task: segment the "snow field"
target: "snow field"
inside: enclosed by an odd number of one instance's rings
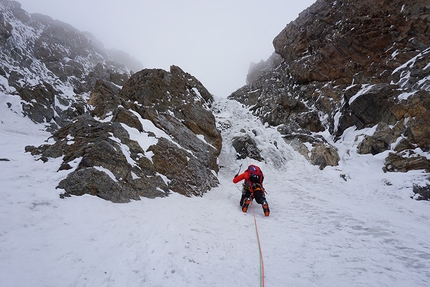
[[[60,163],[59,159],[51,159],[47,162],[37,161],[23,149],[27,145],[41,145],[50,135],[35,128],[31,121],[11,112],[2,104],[0,108],[0,158],[7,158],[11,161],[0,161],[0,279],[0,286],[196,286],[259,286],[259,256],[252,207],[245,215],[239,208],[240,184],[234,185],[231,180],[243,163],[242,171],[252,160],[236,160],[230,139],[244,131],[257,134],[256,140],[266,162],[258,164],[265,174],[265,185],[272,215],[264,217],[261,206],[253,203],[264,261],[266,286],[427,286],[430,279],[430,249],[428,245],[430,217],[430,203],[411,200],[411,183],[425,180],[426,175],[419,172],[393,174],[381,172],[383,154],[377,157],[357,155],[354,151],[354,138],[359,132],[350,130],[343,141],[336,144],[343,156],[339,167],[328,167],[322,171],[308,163],[280,138],[275,129],[264,126],[236,102],[218,99],[216,117],[223,127],[223,150],[219,158],[221,169],[219,173],[220,185],[201,197],[188,198],[172,193],[168,198],[144,199],[125,204],[114,204],[92,196],[75,197],[60,199],[56,184],[67,175],[67,171],[56,172]]]

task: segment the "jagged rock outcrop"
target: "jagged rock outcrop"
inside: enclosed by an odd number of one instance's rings
[[[338,152],[320,137],[322,133],[331,135],[331,140],[341,140],[343,133],[350,128],[362,129],[377,127],[374,134],[366,134],[358,145],[358,152],[375,154],[390,150],[398,157],[393,162],[389,156],[384,169],[388,171],[402,171],[412,169],[427,169],[426,158],[421,158],[422,164],[417,165],[415,156],[406,167],[396,168],[399,159],[406,163],[417,148],[424,152],[430,151],[429,105],[430,81],[430,7],[427,0],[418,0],[408,4],[401,1],[351,1],[318,0],[285,28],[273,41],[275,52],[283,59],[275,62],[273,54],[267,61],[254,66],[249,72],[247,84],[229,97],[250,106],[250,110],[264,122],[277,127],[290,143],[305,156],[313,150],[314,157],[319,159],[312,162],[322,167],[326,165],[336,165],[339,158]],[[330,149],[329,153],[316,146],[324,146]],[[328,156],[316,156],[321,152]]]
[[[90,194],[115,202],[127,202],[131,200],[137,200],[142,196],[151,198],[165,196],[172,191],[188,196],[195,195],[200,196],[213,187],[219,185],[216,174],[218,170],[217,159],[221,149],[221,136],[215,125],[215,119],[210,109],[213,99],[211,95],[198,80],[176,66],[172,66],[170,72],[157,69],[143,70],[134,74],[121,90],[117,90],[100,80],[89,98],[90,112],[77,117],[70,123],[61,128],[52,135],[55,144],[38,147],[27,147],[28,151],[45,159],[63,157],[63,162],[60,168],[73,170],[59,183],[58,188],[65,190],[64,196]]]
[[[157,174],[152,162],[145,156],[145,152],[136,140],[131,140],[126,129],[119,122],[99,122],[86,113],[55,132],[51,138],[56,141],[54,145],[44,145],[40,147],[27,147],[27,150],[46,159],[62,157],[64,161],[58,170],[74,169],[66,178],[59,182],[58,188],[65,190],[64,195],[76,195],[91,194],[115,202],[126,202],[131,199],[138,200],[140,196],[152,198],[169,194],[169,188],[161,176]]]
[[[213,150],[209,151],[210,153],[214,150],[220,150],[222,141],[221,142],[220,134],[215,125],[215,119],[210,109],[213,102],[213,97],[201,83],[196,78],[185,72],[176,66],[171,66],[170,72],[158,69],[147,69],[133,75],[120,92],[119,96],[129,102],[132,107],[146,118],[150,119],[155,125],[167,131],[169,135],[172,135],[179,144],[190,149],[194,152],[198,152],[200,156],[206,158],[203,153],[207,153],[207,151],[200,151],[197,143],[204,141],[213,146]],[[192,137],[177,128],[179,126],[185,126],[193,135],[197,134],[203,137],[197,141]]]
[[[158,69],[144,70],[132,76],[118,95],[127,102],[123,103],[129,108],[137,112],[141,117],[149,120],[158,128],[166,132],[174,141],[159,140],[158,144],[151,146],[150,151],[154,152],[153,161],[158,171],[166,176],[171,180],[169,187],[176,192],[187,195],[201,195],[212,187],[216,186],[219,182],[213,172],[218,172],[217,158],[221,150],[222,140],[220,133],[216,127],[215,118],[210,108],[213,102],[213,97],[197,79],[176,66],[171,66],[170,72]]]
[[[126,202],[144,197],[152,198],[166,196],[172,191],[188,196],[200,196],[218,184],[217,174],[218,170],[217,160],[222,142],[211,108],[213,97],[196,78],[172,65],[170,72],[158,69],[145,69],[134,74],[125,66],[112,61],[111,55],[133,61],[121,52],[104,50],[101,44],[88,33],[82,33],[71,26],[43,15],[26,13],[18,2],[0,0],[0,94],[11,95],[20,98],[20,106],[6,102],[11,112],[21,113],[38,124],[43,124],[52,134],[47,144],[39,146],[27,146],[25,150],[44,163],[54,158],[61,158],[62,162],[58,170],[66,175],[58,184],[63,196],[91,194],[113,202]]]

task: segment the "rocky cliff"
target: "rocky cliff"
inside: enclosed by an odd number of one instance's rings
[[[248,77],[248,84],[229,96],[245,104],[264,122],[277,127],[285,139],[313,163],[323,168],[328,165],[338,165],[340,154],[330,143],[341,140],[345,131],[351,128],[363,130],[363,136],[356,140],[357,150],[363,154],[378,154],[388,150],[384,171],[407,171],[413,169],[422,169],[430,171],[429,153],[430,149],[430,34],[430,7],[427,0],[403,1],[346,1],[320,0],[301,13],[297,19],[287,25],[273,41],[275,52],[267,61],[251,67]]]
[[[69,25],[40,14],[29,14],[23,10],[18,2],[0,0],[0,97],[19,97],[19,105],[4,101],[10,111],[28,117],[36,124],[52,133],[46,144],[39,146],[27,146],[25,151],[32,154],[36,160],[49,161],[53,159],[61,159],[58,170],[68,170],[68,175],[57,184],[62,196],[90,194],[115,202],[126,202],[144,197],[163,197],[174,191],[187,196],[201,195],[218,184],[217,174],[218,170],[217,157],[221,148],[221,136],[215,125],[215,119],[210,109],[213,101],[212,96],[198,80],[178,67],[172,66],[170,70],[146,69],[134,73],[126,66],[113,61],[119,57],[130,63],[130,57],[125,57],[123,52],[105,51],[98,41],[87,33],[82,33]]]
[[[198,80],[176,66],[172,66],[170,71],[146,69],[136,73],[128,80],[120,91],[114,90],[102,80],[98,81],[88,100],[88,111],[53,133],[54,144],[48,144],[38,147],[28,146],[26,150],[45,160],[62,157],[62,163],[59,169],[71,170],[67,177],[60,182],[58,187],[65,190],[62,196],[89,194],[95,195],[114,202],[126,202],[131,199],[137,200],[142,196],[152,198],[166,195],[171,191],[186,195],[201,195],[219,183],[216,175],[218,171],[217,158],[221,148],[221,137],[215,126],[215,119],[210,109],[213,98]]]
[[[0,5],[0,75],[2,79],[0,83],[0,91],[6,94],[12,94],[19,95],[22,99],[22,107],[24,114],[37,123],[48,123],[52,130],[62,126],[76,116],[83,113],[85,109],[85,103],[83,99],[93,88],[96,81],[102,79],[115,85],[122,85],[131,74],[129,69],[125,66],[112,61],[104,50],[93,45],[93,39],[69,25],[44,15],[36,14],[31,15],[22,9],[18,2],[1,0]]]

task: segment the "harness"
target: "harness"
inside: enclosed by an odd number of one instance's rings
[[[243,184],[243,188],[251,192],[251,196],[254,197],[254,191],[258,191],[259,190],[263,192],[264,195],[266,193],[264,189],[263,189],[261,184],[259,183],[254,183],[247,181]]]

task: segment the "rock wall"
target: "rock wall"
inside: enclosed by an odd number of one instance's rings
[[[377,0],[345,1],[319,0],[309,8],[300,14],[298,18],[287,26],[273,41],[275,51],[290,63],[291,74],[301,83],[333,81],[337,84],[349,84],[353,82],[359,84],[378,83],[382,81],[390,81],[392,71],[425,49],[429,47],[430,41],[428,28],[429,22],[429,3],[425,0],[419,0],[407,2],[398,0],[390,1]]]
[[[384,169],[388,171],[404,171],[412,169],[428,169],[428,159],[418,155],[421,151],[426,152],[430,151],[429,108],[428,102],[430,90],[430,7],[427,0],[419,0],[408,3],[401,1],[340,1],[318,0],[285,28],[273,41],[275,51],[283,59],[277,62],[272,55],[266,63],[260,63],[251,69],[248,77],[249,83],[229,96],[249,106],[251,110],[264,122],[277,127],[290,143],[305,156],[311,155],[308,159],[322,168],[327,165],[336,165],[339,157],[336,150],[319,133],[327,130],[335,141],[340,139],[345,130],[351,127],[360,129],[378,126],[374,135],[366,136],[359,146],[359,152],[374,154],[389,150],[405,164],[401,167],[388,156]],[[330,150],[324,157],[320,153],[326,151],[321,146]],[[415,164],[407,164],[411,157]],[[315,162],[310,158],[319,158]]]
[[[136,73],[129,79],[121,90],[117,91],[106,83],[100,80],[91,94],[89,101],[89,112],[77,117],[71,122],[54,132],[52,138],[56,144],[37,147],[28,146],[27,151],[45,160],[62,157],[63,162],[59,169],[71,170],[67,177],[59,183],[58,188],[64,189],[63,196],[90,194],[115,202],[127,202],[131,200],[138,200],[141,196],[152,198],[168,195],[172,191],[188,196],[200,196],[219,183],[216,175],[218,171],[217,158],[221,149],[221,136],[215,125],[215,119],[210,109],[213,99],[211,95],[198,80],[176,66],[172,66],[170,72],[157,69],[146,69]]]

